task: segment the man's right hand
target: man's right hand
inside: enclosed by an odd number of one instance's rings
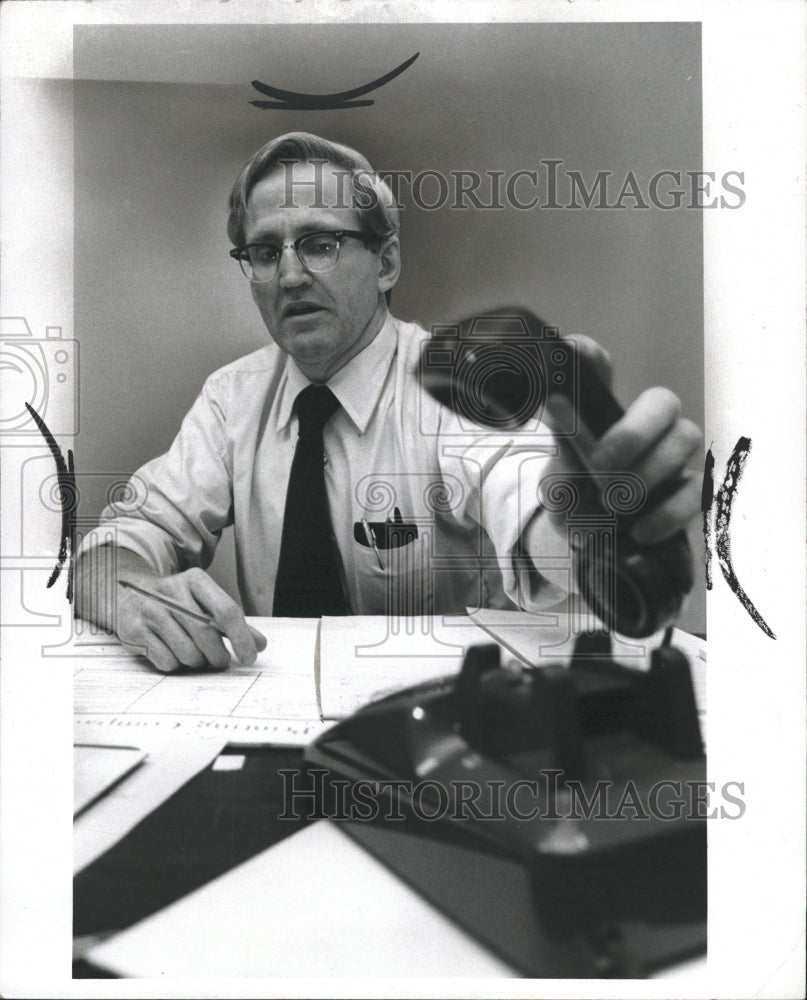
[[[267,640],[262,634],[246,623],[241,609],[203,570],[194,568],[172,576],[144,581],[122,574],[122,579],[128,579],[197,613],[209,615],[215,622],[217,627],[207,625],[128,588],[117,586],[116,633],[124,645],[144,648],[147,657],[160,672],[171,672],[183,667],[223,669],[231,663],[231,655],[222,640],[222,634],[229,640],[237,661],[248,665],[254,663],[258,652],[265,648]]]
[[[238,662],[249,665],[254,662],[258,652],[265,648],[267,640],[261,633],[246,623],[242,610],[203,570],[195,568],[168,577],[158,577],[144,560],[129,550],[111,547],[103,547],[95,551],[93,560],[84,555],[78,562],[76,574],[77,592],[77,614],[114,631],[123,644],[145,655],[160,672],[172,672],[183,667],[198,669],[224,669],[231,663],[231,656],[221,637],[227,637]],[[122,580],[151,591],[215,621],[216,627],[207,625],[120,584]]]

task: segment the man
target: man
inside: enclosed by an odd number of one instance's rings
[[[546,428],[508,437],[472,426],[425,394],[416,376],[424,330],[391,317],[387,304],[400,272],[399,215],[391,193],[358,152],[305,133],[292,133],[269,142],[246,164],[231,193],[228,235],[273,343],[211,375],[168,453],[137,471],[147,497],[135,513],[107,507],[99,531],[85,538],[77,568],[77,613],[116,630],[122,641],[143,647],[158,670],[227,665],[224,633],[241,662],[252,662],[266,640],[244,622],[244,615],[382,614],[458,612],[469,606],[538,608],[556,602],[569,587],[568,575],[541,571],[541,560],[564,551],[565,540],[539,502],[540,480],[560,462]],[[678,399],[665,389],[645,392],[601,441],[586,448],[585,461],[592,470],[622,470],[640,477],[648,488],[680,476],[702,443],[697,427],[680,417]],[[698,510],[699,492],[692,476],[678,490],[634,524],[635,539],[651,544],[679,531]],[[241,609],[205,573],[223,528],[234,525]],[[176,611],[141,593],[151,591],[215,620],[212,626]],[[580,345],[608,377],[610,364],[602,350],[590,342]]]

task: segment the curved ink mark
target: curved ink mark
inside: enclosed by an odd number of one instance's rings
[[[348,108],[371,106],[375,103],[373,100],[365,100],[348,102],[307,104],[264,101],[253,101],[247,102],[262,110],[268,109],[287,110],[293,111],[298,110],[310,111],[319,110],[340,110]]]
[[[49,590],[58,579],[65,562],[69,556],[67,579],[67,601],[72,602],[73,582],[73,574],[72,557],[74,553],[76,524],[77,494],[75,482],[74,457],[72,450],[68,449],[68,457],[65,463],[61,449],[44,421],[29,403],[25,402],[26,407],[44,438],[56,463],[60,503],[62,508],[61,539],[57,562],[46,585]]]
[[[704,560],[706,583],[706,590],[711,590],[713,586],[712,577],[712,524],[711,513],[714,500],[714,457],[710,446],[707,451],[704,465],[704,469],[701,498],[701,510],[705,549]]]
[[[275,108],[287,110],[331,110],[354,107],[369,106],[374,104],[374,100],[362,101],[351,100],[381,87],[405,71],[420,56],[418,52],[388,73],[365,85],[346,91],[321,95],[301,93],[285,90],[267,85],[257,80],[252,80],[252,86],[261,93],[278,99],[278,102],[252,101],[248,103],[262,109]]]
[[[721,487],[716,496],[715,531],[717,558],[725,580],[738,599],[758,626],[770,637],[776,639],[775,635],[758,612],[740,584],[732,565],[730,546],[730,526],[732,506],[745,463],[751,448],[751,439],[744,437],[740,437],[726,465],[726,473]]]

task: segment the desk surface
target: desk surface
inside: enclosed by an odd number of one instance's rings
[[[207,769],[107,854],[75,879],[75,932],[89,934],[136,925],[90,951],[92,960],[74,964],[74,977],[268,978],[306,975],[336,977],[515,977],[518,973],[436,909],[328,821],[277,821],[283,804],[280,783],[272,778],[280,767],[297,767],[301,758],[292,751],[249,749],[239,770]],[[706,973],[704,957],[681,963],[654,976],[681,981]],[[237,864],[237,872],[217,879]]]
[[[298,864],[292,858],[321,856],[313,882],[293,883],[294,892],[281,892],[284,903],[277,904],[278,893],[272,894],[270,915],[302,933],[305,925],[287,917],[301,917],[303,904],[326,872],[340,877],[351,874],[334,898],[341,899],[352,884],[359,909],[351,908],[348,919],[337,920],[330,903],[320,901],[319,913],[329,913],[343,929],[352,927],[357,912],[364,913],[365,931],[355,931],[361,941],[373,932],[397,948],[400,975],[450,975],[458,973],[446,956],[470,949],[465,968],[475,968],[473,975],[505,976],[515,974],[500,960],[442,915],[329,824],[321,823],[298,838],[286,839],[309,826],[308,820],[278,820],[285,804],[277,770],[302,766],[302,750],[253,747],[225,750],[226,757],[244,756],[242,766],[229,770],[207,767],[74,880],[74,935],[81,937],[123,930],[177,901],[274,844],[284,841],[277,863],[288,870]],[[179,945],[168,936],[166,955],[150,946],[127,951],[126,965],[112,942],[91,952],[97,966],[80,961],[74,967],[74,976],[104,976],[104,964],[124,975],[148,975],[149,951],[162,963],[162,971],[181,976],[184,934]],[[320,974],[371,975],[370,971],[358,973],[350,953],[335,945],[335,951],[323,947]],[[264,947],[257,962],[283,961],[282,955],[294,952],[286,938],[266,917],[260,923],[275,929],[263,941],[285,941],[280,952]],[[300,975],[300,967],[281,970],[274,964],[269,970],[252,966],[230,971],[232,975]],[[146,923],[129,941],[147,943],[151,931]],[[363,887],[372,868],[370,895],[359,895],[356,887]],[[389,907],[389,887],[395,887],[396,907]],[[313,924],[308,933],[325,933],[323,924]],[[374,908],[379,899],[386,900],[382,909]],[[306,974],[319,974],[308,963]],[[105,961],[111,954],[118,965]],[[380,942],[377,953],[386,954]]]

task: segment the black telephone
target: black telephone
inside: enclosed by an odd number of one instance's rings
[[[343,830],[525,975],[539,977],[642,977],[657,968],[702,952],[706,942],[706,817],[690,793],[705,784],[705,761],[689,665],[684,655],[667,642],[653,652],[649,672],[631,670],[610,660],[610,636],[581,634],[570,665],[550,664],[520,671],[500,666],[498,646],[471,646],[458,678],[414,687],[373,703],[324,733],[304,751],[307,763],[326,772],[356,798],[351,807],[344,803]],[[368,817],[364,796],[389,798],[389,806]]]
[[[578,353],[573,342],[562,339],[556,330],[524,308],[504,307],[437,329],[422,348],[419,375],[422,385],[436,399],[473,423],[500,429],[521,427],[551,403],[552,393],[565,397],[593,435],[600,437],[624,414],[622,408],[588,361]],[[575,553],[576,576],[583,598],[606,626],[630,637],[645,637],[674,622],[693,583],[692,558],[686,534],[681,531],[656,546],[639,545],[628,532],[632,514],[619,517],[617,537],[613,549],[582,548]],[[680,484],[672,480],[647,495],[644,506],[653,506],[676,490]],[[598,503],[593,481],[589,483],[588,501]]]

